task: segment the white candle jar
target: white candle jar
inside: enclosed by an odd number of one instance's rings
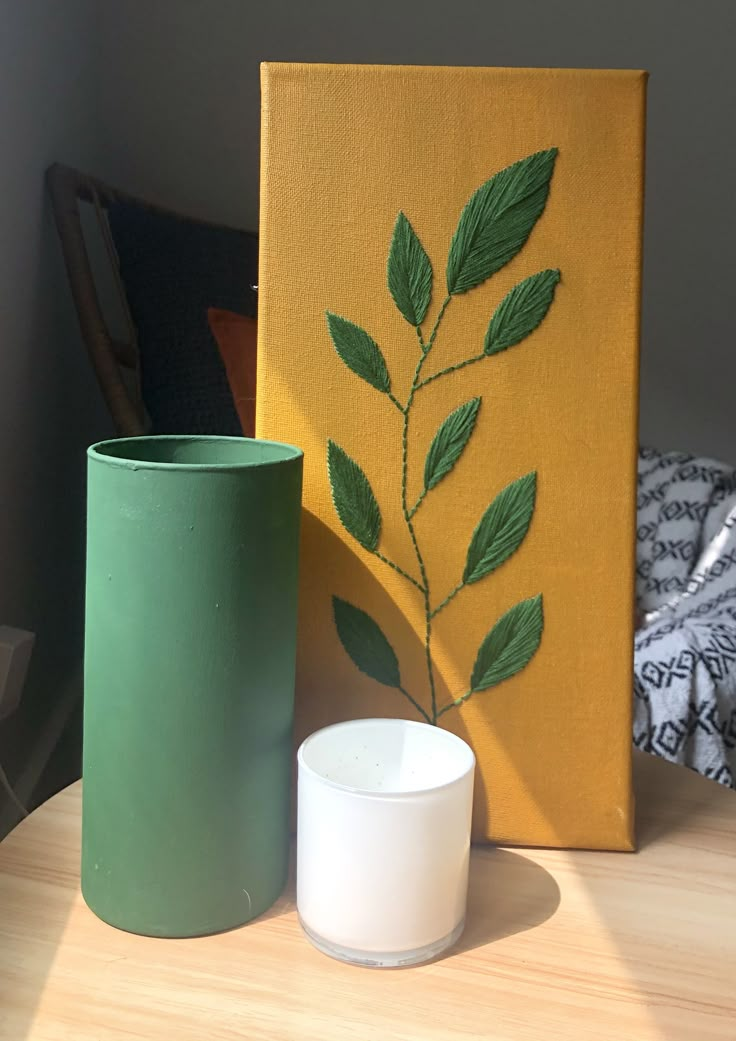
[[[430,960],[455,943],[463,930],[467,893],[472,799],[475,758],[469,746],[457,736],[428,724],[395,719],[369,719],[340,723],[316,732],[304,741],[298,752],[297,904],[301,924],[311,942],[323,952],[344,961],[379,967],[399,967]]]

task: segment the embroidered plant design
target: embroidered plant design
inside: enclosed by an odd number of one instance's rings
[[[479,646],[466,693],[438,707],[432,656],[432,621],[467,586],[479,581],[500,567],[521,545],[531,522],[536,498],[536,471],[523,475],[501,490],[486,509],[470,539],[463,574],[456,586],[439,603],[433,598],[424,557],[415,529],[414,517],[431,491],[454,469],[473,433],[482,399],[474,397],[451,412],[440,425],[425,456],[423,487],[415,503],[408,502],[407,483],[410,422],[417,394],[430,383],[521,343],[542,323],[552,303],[561,272],[551,268],[525,278],[508,292],[491,316],[481,353],[427,376],[423,370],[436,341],[445,312],[453,299],[481,285],[520,252],[545,207],[558,149],[554,148],[533,154],[498,172],[473,193],[463,210],[450,245],[446,271],[447,293],[428,337],[422,331],[432,295],[433,272],[431,262],[405,214],[398,213],[387,264],[388,288],[398,309],[417,335],[419,356],[406,402],[402,404],[392,392],[389,371],[379,346],[366,331],[343,317],[327,312],[328,331],[338,355],[351,371],[387,396],[401,416],[401,512],[412,543],[419,577],[413,576],[379,552],[382,519],[379,506],[364,470],[335,441],[328,441],[327,465],[334,507],[344,528],[360,545],[411,583],[422,598],[425,622],[424,642],[430,703],[428,710],[403,686],[396,652],[376,622],[363,609],[333,596],[335,628],[345,650],[357,668],[376,681],[403,693],[426,722],[436,724],[444,712],[467,701],[474,694],[494,687],[524,669],[539,648],[543,627],[542,594],[517,603],[498,619]]]

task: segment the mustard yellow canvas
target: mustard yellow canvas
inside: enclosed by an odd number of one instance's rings
[[[305,452],[296,728],[296,740],[333,721],[365,716],[404,716],[447,727],[471,742],[478,761],[473,838],[511,844],[632,849],[631,739],[635,494],[645,91],[643,72],[326,65],[267,63],[262,68],[262,153],[256,436],[295,443]]]

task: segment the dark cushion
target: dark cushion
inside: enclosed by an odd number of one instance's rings
[[[258,239],[255,234],[157,213],[132,203],[116,202],[108,206],[108,216],[128,302],[137,331],[141,360],[143,398],[155,433],[203,433],[240,435],[242,431],[222,361],[208,324],[207,310],[214,307],[256,316],[257,296],[251,286],[257,282]]]

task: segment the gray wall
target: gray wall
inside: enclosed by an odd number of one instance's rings
[[[736,312],[727,289],[733,277],[733,237],[736,230],[736,136],[734,132],[736,4],[731,0],[621,0],[608,4],[589,0],[477,2],[470,0],[372,0],[362,5],[345,0],[253,4],[238,0],[119,0],[106,6],[103,20],[101,110],[106,133],[105,174],[130,188],[211,217],[256,226],[258,194],[258,64],[261,59],[447,64],[649,68],[650,72],[649,141],[642,382],[642,438],[645,442],[709,453],[736,462],[736,424],[732,404],[736,379]]]
[[[0,485],[0,622],[32,630],[38,635],[25,695],[19,710],[0,725],[0,759],[25,800],[29,798],[79,696],[84,522],[83,485],[85,443],[109,429],[80,341],[43,184],[44,169],[54,158],[93,167],[97,157],[89,98],[94,94],[93,54],[90,20],[91,5],[85,0],[0,0]],[[0,789],[0,835],[14,821]]]

